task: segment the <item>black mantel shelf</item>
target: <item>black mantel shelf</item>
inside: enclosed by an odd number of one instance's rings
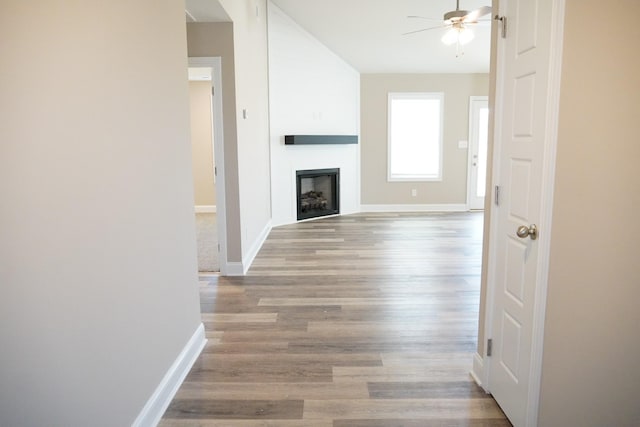
[[[358,135],[285,135],[285,145],[308,145],[331,144],[358,144]]]

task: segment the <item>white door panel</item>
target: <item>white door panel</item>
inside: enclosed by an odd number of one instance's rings
[[[493,289],[491,335],[493,342],[493,353],[489,360],[489,389],[515,427],[525,426],[531,418],[529,403],[531,399],[532,344],[534,335],[534,314],[538,286],[539,256],[546,258],[547,254],[539,254],[540,241],[529,236],[519,237],[516,232],[520,226],[541,225],[542,200],[546,178],[544,165],[550,134],[547,130],[551,47],[551,28],[555,0],[500,0],[500,16],[506,17],[508,37],[499,39],[496,108],[501,114],[497,115],[494,167],[494,182],[500,186],[500,203],[495,209],[496,218],[491,231],[494,258],[489,271],[489,280]]]

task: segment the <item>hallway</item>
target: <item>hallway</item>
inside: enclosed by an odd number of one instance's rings
[[[164,416],[161,426],[316,426],[321,427],[458,426],[510,426],[497,404],[474,383],[469,374],[476,347],[483,213],[383,213],[340,216],[274,228],[246,277],[201,278],[201,309],[209,342]]]

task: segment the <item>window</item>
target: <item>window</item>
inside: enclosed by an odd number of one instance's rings
[[[442,145],[443,109],[444,93],[389,93],[388,98],[388,181],[440,181],[442,177]]]

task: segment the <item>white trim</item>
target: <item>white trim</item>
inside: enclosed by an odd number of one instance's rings
[[[193,334],[171,366],[165,374],[163,378],[133,423],[131,427],[139,427],[156,426],[159,422],[163,415],[188,373],[200,354],[206,343],[204,326],[201,322]]]
[[[243,269],[243,274],[246,274],[254,260],[259,251],[266,240],[272,228],[271,221],[269,221],[265,226],[258,237],[254,242],[247,254],[243,258],[243,263],[242,261]]]
[[[526,421],[526,426],[534,427],[538,425],[539,402],[542,371],[544,334],[548,281],[551,241],[550,237],[552,225],[556,159],[558,138],[561,80],[564,26],[565,0],[558,0],[553,2],[552,11],[549,74],[546,114],[546,135],[545,139],[547,146],[544,151],[542,179],[543,179],[540,218],[544,233],[539,242],[539,249],[537,270],[538,284],[534,298],[535,304],[533,310],[532,340],[529,391],[529,398]]]
[[[249,251],[243,257],[243,262],[227,262],[224,267],[224,270],[221,265],[221,274],[228,276],[244,276],[248,271],[255,258],[271,231],[272,227],[271,220],[265,226],[258,237],[254,242]]]
[[[221,265],[221,275],[228,276],[242,276],[245,274],[242,262],[227,262],[224,271]]]
[[[197,205],[194,207],[195,213],[216,213],[217,209],[216,205]]]
[[[298,220],[295,222],[298,223],[307,222],[325,219],[335,217],[339,217],[344,215],[348,215],[349,214],[345,214],[339,213],[340,214],[336,214],[326,215]]]
[[[496,275],[497,263],[492,260],[497,260],[497,240],[496,231],[498,227],[498,213],[495,204],[495,192],[491,191],[485,196],[491,198],[491,208],[484,213],[489,215],[489,229],[487,234],[488,244],[488,249],[486,265],[487,272],[485,306],[484,339],[486,344],[486,340],[492,338],[493,330],[493,322],[495,306],[495,287],[492,282]],[[504,74],[504,43],[498,42],[492,53],[496,55],[496,65],[495,69],[496,77],[493,121],[488,125],[493,126],[493,153],[491,162],[492,176],[491,186],[487,187],[493,190],[496,185],[500,185],[500,161],[502,141],[502,126],[497,124],[504,117],[503,98],[503,85],[500,80]],[[479,379],[483,384],[483,388],[490,393],[490,379],[491,363],[487,361],[482,372],[475,371],[479,374]],[[504,7],[504,2],[499,6]]]
[[[480,379],[484,377],[484,362],[482,356],[476,352],[473,357],[473,365],[470,374],[473,379],[477,384],[488,392],[485,388],[482,380]]]
[[[185,9],[185,14],[190,18],[192,22],[197,22],[197,20],[189,10]]]
[[[361,204],[361,212],[463,212],[468,210],[466,204],[376,204]]]
[[[213,132],[213,148],[215,164],[214,166],[217,171],[217,175],[214,179],[216,191],[217,234],[219,247],[218,258],[221,275],[227,275],[226,269],[228,264],[227,247],[226,195],[225,178],[224,130],[223,127],[223,101],[222,70],[221,57],[188,57],[188,67],[212,67],[212,87],[215,88],[212,98]],[[220,208],[219,212],[217,209],[218,205]]]

